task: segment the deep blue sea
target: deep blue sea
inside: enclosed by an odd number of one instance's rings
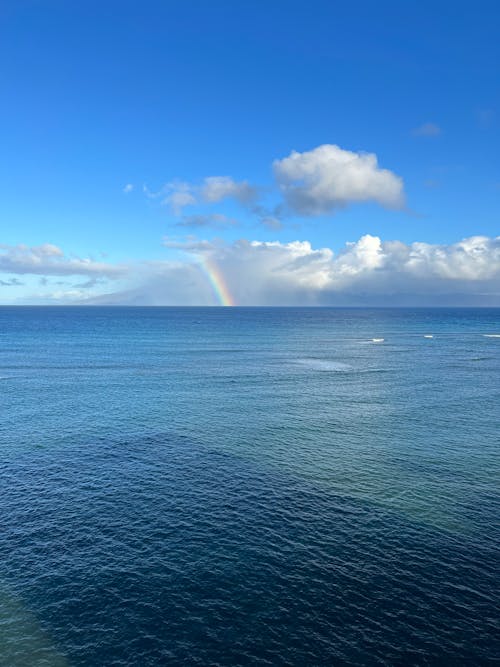
[[[11,667],[211,665],[499,665],[499,539],[500,309],[145,308],[5,307],[0,309],[0,666]]]

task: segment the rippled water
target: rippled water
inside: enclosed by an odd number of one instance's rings
[[[0,308],[0,520],[0,664],[7,666],[149,665],[494,664],[499,657],[498,612],[500,338],[499,310],[177,309]]]

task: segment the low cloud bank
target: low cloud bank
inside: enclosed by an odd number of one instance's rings
[[[367,233],[355,242],[348,242],[338,254],[328,247],[314,248],[309,241],[269,242],[242,239],[232,243],[189,237],[185,240],[165,239],[164,246],[177,256],[177,260],[145,261],[121,265],[65,255],[59,247],[49,244],[38,246],[0,246],[0,277],[4,288],[23,284],[17,276],[40,276],[40,287],[57,286],[56,292],[33,295],[33,303],[40,297],[60,303],[161,305],[211,305],[223,302],[221,294],[237,305],[485,305],[500,306],[500,237],[474,236],[449,245],[440,245],[417,242],[406,244],[400,241],[384,241]],[[84,281],[54,283],[58,276],[82,276]],[[130,287],[109,293],[111,284]]]
[[[407,244],[397,241],[383,241],[375,236],[365,235],[336,254],[329,248],[313,248],[307,240],[287,243],[240,240],[231,244],[191,239],[184,242],[165,240],[165,246],[185,252],[185,261],[159,262],[148,265],[147,277],[142,284],[131,290],[99,297],[94,303],[120,303],[158,305],[210,305],[219,302],[207,274],[207,266],[214,267],[237,305],[398,305],[500,305],[500,237],[494,238],[475,236],[450,245],[437,245],[418,242]]]
[[[115,264],[96,261],[90,258],[68,257],[58,246],[47,243],[37,246],[29,246],[21,244],[15,246],[0,244],[0,274],[27,274],[47,276],[84,276],[114,278],[118,278],[124,275],[126,271],[126,267]]]

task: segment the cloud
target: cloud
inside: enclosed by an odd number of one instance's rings
[[[170,261],[164,262],[146,262],[142,268],[142,279],[139,284],[125,290],[108,294],[102,294],[91,298],[87,298],[79,302],[91,305],[135,305],[140,306],[181,305],[185,306],[194,305],[212,305],[214,301],[214,295],[205,273],[197,262]]]
[[[199,239],[195,235],[190,235],[184,240],[167,236],[163,238],[162,245],[168,249],[182,250],[188,253],[195,254],[200,254],[206,251],[210,251],[217,247],[217,242]],[[220,245],[224,245],[224,241],[220,241]]]
[[[255,200],[257,195],[257,190],[246,181],[242,181],[238,182],[227,176],[206,177],[201,187],[201,199],[206,202],[210,203],[219,202],[228,198],[233,198],[245,205],[249,204]]]
[[[134,185],[129,183],[130,184],[126,184],[123,188],[123,193],[127,194],[133,191],[134,189]]]
[[[314,248],[309,241],[295,241],[287,243],[241,240],[228,244],[221,240],[209,241],[191,237],[185,240],[165,239],[164,246],[185,253],[183,260],[148,263],[144,281],[131,290],[99,297],[98,303],[128,303],[156,305],[205,305],[217,302],[205,272],[206,266],[215,267],[238,305],[463,305],[500,305],[500,239],[481,236],[471,237],[450,245],[440,245],[417,242],[406,244],[400,241],[383,241],[379,237],[366,234],[356,241],[348,243],[336,254],[330,247]]]
[[[51,244],[46,244],[30,247],[22,244],[15,246],[0,244],[0,273],[21,274],[30,274],[48,276],[75,275],[114,278],[122,277],[126,271],[126,266],[93,261],[87,258],[67,257],[59,247]]]
[[[149,198],[162,197],[162,203],[169,206],[173,214],[177,216],[181,215],[185,207],[202,204],[215,204],[227,199],[234,199],[245,206],[249,206],[257,199],[257,190],[246,181],[236,181],[227,176],[212,176],[204,178],[200,184],[196,184],[183,181],[172,181],[164,185],[158,193],[151,193],[145,185],[144,191]]]
[[[388,208],[399,208],[404,205],[403,180],[387,169],[379,168],[376,154],[351,152],[330,144],[326,144],[309,151],[301,153],[294,151],[286,158],[274,161],[273,166],[276,179],[287,204],[294,213],[307,216],[332,213],[352,203],[373,201]]]
[[[9,278],[11,279],[4,280],[0,280],[0,286],[8,287],[17,286],[22,286],[25,284],[17,278]]]
[[[426,137],[434,137],[440,135],[442,131],[440,127],[436,124],[430,122],[426,122],[418,127],[413,129],[411,133],[415,136]]]
[[[96,286],[101,284],[105,284],[105,279],[100,278],[96,277],[92,277],[83,282],[74,284],[71,286],[75,289],[90,289]],[[59,283],[62,284],[64,283]]]
[[[236,225],[237,221],[222,214],[211,214],[203,215],[199,215],[183,216],[181,220],[176,224],[180,227],[197,228],[223,228]]]
[[[283,221],[289,213],[307,216],[335,213],[339,209],[356,202],[374,202],[389,208],[402,208],[405,202],[402,179],[387,169],[380,168],[375,154],[349,151],[332,144],[325,144],[303,153],[292,151],[289,156],[273,161],[274,183],[267,188],[257,187],[246,180],[236,180],[229,176],[207,176],[197,183],[180,180],[169,181],[155,193],[143,185],[144,194],[151,199],[159,199],[177,218],[184,214],[184,208],[192,206],[202,207],[197,213],[200,217],[186,216],[180,226],[202,226],[211,219],[203,207],[209,207],[227,200],[234,200],[263,225],[276,230],[283,228]]]
[[[198,202],[194,193],[194,189],[192,185],[186,182],[177,181],[166,184],[158,194],[164,192],[169,193],[163,198],[162,203],[168,205],[176,216],[180,215],[186,206],[193,205]]]
[[[260,221],[263,225],[273,230],[280,230],[284,227],[282,220],[275,215],[270,214],[266,214],[261,216]]]

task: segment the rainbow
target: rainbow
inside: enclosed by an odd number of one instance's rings
[[[200,258],[200,267],[207,276],[215,295],[221,306],[234,306],[235,302],[227,285],[224,276],[215,262],[213,262],[209,257]]]

